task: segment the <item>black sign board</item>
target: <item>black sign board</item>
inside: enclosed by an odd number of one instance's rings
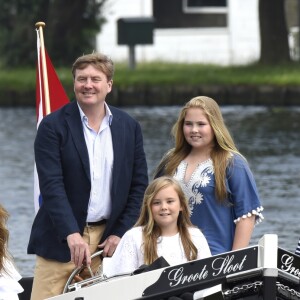
[[[117,20],[118,35],[117,39],[118,45],[129,45],[133,46],[138,45],[153,44],[153,36],[154,26],[155,22],[153,18],[149,17],[128,17],[126,18],[121,18]]]
[[[300,256],[288,251],[281,248],[278,248],[278,258],[277,265],[278,269],[285,272],[300,278]]]
[[[145,289],[142,298],[150,298],[158,294],[160,298],[164,295],[171,295],[180,292],[185,292],[204,288],[222,283],[224,278],[228,275],[257,268],[258,246],[256,246],[236,251],[228,252],[218,255],[174,266],[165,268],[160,277],[155,283]]]

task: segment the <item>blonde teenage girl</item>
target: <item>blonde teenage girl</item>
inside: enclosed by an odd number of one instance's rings
[[[190,220],[188,207],[186,198],[178,182],[174,178],[164,176],[153,181],[146,189],[140,216],[135,226],[124,234],[114,254],[111,258],[104,258],[103,267],[103,273],[107,276],[112,276],[118,274],[131,272],[137,269],[142,265],[149,265],[162,256],[171,265],[181,264],[196,259],[205,258],[211,256],[207,241],[199,229],[193,226]]]
[[[177,121],[174,125],[172,131],[175,141],[175,146],[163,158],[154,177],[165,175],[174,176],[180,183],[189,202],[192,223],[201,229],[207,240],[213,255],[246,247],[249,243],[255,223],[263,219],[262,213],[263,208],[261,204],[253,175],[246,160],[237,149],[233,140],[224,122],[220,108],[214,99],[204,96],[198,96],[188,101],[181,110]]]

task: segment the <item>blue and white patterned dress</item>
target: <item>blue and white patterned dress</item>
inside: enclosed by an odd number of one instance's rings
[[[212,255],[214,255],[232,250],[233,243],[236,224],[242,218],[250,217],[252,214],[256,215],[256,223],[261,222],[263,218],[261,211],[263,210],[260,201],[255,181],[247,163],[240,155],[232,155],[232,161],[227,168],[226,175],[226,186],[229,198],[221,203],[215,198],[215,181],[213,164],[211,158],[203,162],[198,165],[188,183],[184,180],[187,167],[187,163],[183,160],[179,165],[174,176],[180,183],[188,199],[191,213],[191,217],[192,223],[200,228],[208,241]]]

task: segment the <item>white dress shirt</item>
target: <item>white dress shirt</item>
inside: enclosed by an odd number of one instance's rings
[[[91,184],[91,190],[88,211],[87,222],[95,222],[100,220],[109,218],[111,211],[111,197],[110,195],[112,182],[113,160],[114,159],[113,154],[112,138],[111,133],[110,126],[113,116],[106,103],[105,104],[106,114],[102,121],[100,128],[98,132],[94,131],[88,124],[88,119],[78,104],[83,126],[84,135],[89,157]]]

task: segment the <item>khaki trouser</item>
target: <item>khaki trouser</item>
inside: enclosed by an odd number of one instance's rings
[[[65,285],[75,267],[73,262],[62,263],[54,260],[45,259],[37,255],[34,275],[34,279],[33,283],[31,296],[31,300],[42,300],[58,295],[62,293]],[[101,226],[85,227],[83,237],[84,240],[88,243],[91,254],[101,250],[97,247],[104,231],[106,225],[99,225]],[[93,259],[91,267],[94,274],[99,267],[100,259],[97,259]],[[90,276],[88,272],[86,276]]]

